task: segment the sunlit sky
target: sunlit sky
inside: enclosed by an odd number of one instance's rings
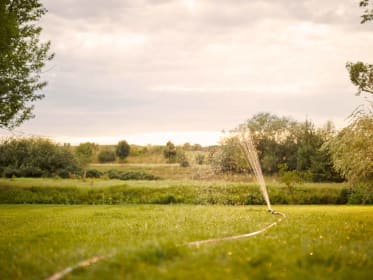
[[[206,145],[216,143],[222,130],[230,130],[258,112],[269,112],[282,116],[289,116],[301,121],[307,118],[320,125],[330,119],[339,127],[346,125],[346,118],[364,99],[353,94],[357,91],[349,80],[345,65],[347,61],[373,61],[373,23],[359,24],[362,11],[358,6],[358,1],[284,0],[131,0],[42,0],[49,12],[42,20],[43,34],[41,38],[51,40],[56,57],[45,69],[44,78],[50,83],[43,91],[47,97],[35,104],[36,117],[15,130],[17,134],[47,136],[62,142],[94,141],[100,143],[115,143],[121,139],[127,139],[130,143],[145,144],[164,144],[168,139],[178,143],[190,142]]]

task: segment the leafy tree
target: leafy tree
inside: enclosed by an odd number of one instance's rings
[[[278,165],[285,162],[291,170],[296,168],[297,163],[297,145],[296,140],[299,133],[299,124],[289,118],[283,117],[281,118],[273,114],[265,113],[260,113],[255,115],[244,124],[241,125],[249,128],[251,132],[254,144],[258,152],[258,156],[264,173],[271,174],[278,172]]]
[[[357,95],[360,95],[362,91],[363,92],[373,94],[373,65],[371,64],[366,64],[360,61],[355,63],[347,62],[346,67],[349,73],[351,82],[356,86],[357,86],[358,90]]]
[[[163,152],[164,156],[170,164],[176,161],[177,151],[176,146],[170,141],[169,140],[166,144],[165,148]]]
[[[104,163],[111,162],[115,161],[116,157],[114,152],[110,150],[103,150],[98,153],[98,158],[99,162]]]
[[[81,167],[84,169],[83,178],[84,180],[86,177],[86,168],[91,161],[92,161],[96,151],[97,151],[98,147],[98,145],[94,143],[87,142],[85,143],[81,143],[75,150],[75,154]]]
[[[130,149],[131,151],[130,145],[126,142],[128,141],[123,140],[119,142],[118,143],[116,147],[116,154],[122,162],[130,153]]]
[[[46,86],[46,82],[40,80],[40,74],[47,61],[51,60],[54,55],[49,53],[50,46],[50,42],[42,43],[39,38],[42,28],[35,24],[47,11],[40,2],[39,0],[0,0],[0,128],[13,128],[20,125],[24,121],[33,117],[33,102],[44,97],[39,91]]]
[[[332,151],[332,156],[335,168],[345,176],[350,182],[354,183],[365,182],[373,179],[373,116],[366,116],[358,119],[344,129],[333,139],[329,143],[330,150]]]
[[[224,139],[223,139],[221,144],[219,148],[213,154],[210,161],[216,173],[241,173],[246,172],[249,168],[248,162],[242,149],[240,145],[238,137],[229,137]]]
[[[347,62],[346,67],[349,73],[350,79],[351,81],[358,89],[357,95],[359,95],[363,92],[373,94],[373,65],[359,61],[355,63]],[[369,0],[363,0],[359,2],[359,6],[365,8],[361,23],[363,24],[369,21],[373,20],[373,3]],[[371,9],[368,9],[370,5]]]

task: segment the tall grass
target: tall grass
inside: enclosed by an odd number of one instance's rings
[[[189,180],[183,181],[127,181],[91,179],[86,181],[61,179],[30,179],[0,179],[0,203],[35,204],[149,204],[167,204],[176,203],[191,204],[252,205],[260,205],[264,203],[258,184],[252,183],[215,181],[211,182],[205,181],[193,181]],[[272,204],[347,204],[350,194],[343,184],[307,184],[298,186],[290,191],[279,184],[273,183],[268,185],[270,199]]]

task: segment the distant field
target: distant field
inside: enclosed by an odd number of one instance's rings
[[[87,267],[75,271],[65,279],[370,279],[373,272],[373,207],[367,206],[277,206],[276,209],[287,213],[287,218],[283,222],[261,235],[247,239],[200,246],[199,248],[191,248],[183,245],[188,242],[201,239],[244,233],[256,230],[275,220],[274,216],[268,214],[263,206],[203,206],[181,205],[83,206],[64,206],[2,205],[0,211],[0,279],[44,279],[56,272],[90,257],[112,254],[112,257]]]

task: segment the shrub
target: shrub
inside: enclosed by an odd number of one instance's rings
[[[200,165],[204,164],[205,158],[205,156],[204,155],[199,153],[199,154],[196,155],[195,159],[196,163]]]
[[[110,179],[119,179],[121,174],[121,172],[117,170],[113,169],[112,169],[108,171],[107,170],[107,174],[109,178]]]
[[[119,177],[120,180],[155,180],[159,178],[155,176],[154,175],[143,172],[139,172],[131,171],[129,172],[122,172]]]
[[[114,152],[109,150],[104,150],[100,152],[99,151],[98,158],[99,162],[102,163],[112,162],[115,161],[116,157]]]
[[[38,138],[23,138],[19,139],[11,138],[4,141],[0,144],[0,166],[3,171],[3,176],[8,177],[16,176],[17,177],[23,176],[27,177],[56,176],[57,171],[63,169],[68,170],[68,172],[78,172],[78,167],[77,162],[70,150],[66,147],[59,146],[46,139]]]
[[[86,171],[86,178],[99,178],[101,177],[103,173],[96,169],[90,169]]]
[[[112,169],[107,172],[108,177],[111,179],[130,180],[156,180],[160,178],[158,177],[153,175],[145,172],[131,171],[123,172],[113,169]]]
[[[179,163],[181,167],[189,167],[190,165],[186,155],[183,151],[179,151],[177,154],[177,160]]]

